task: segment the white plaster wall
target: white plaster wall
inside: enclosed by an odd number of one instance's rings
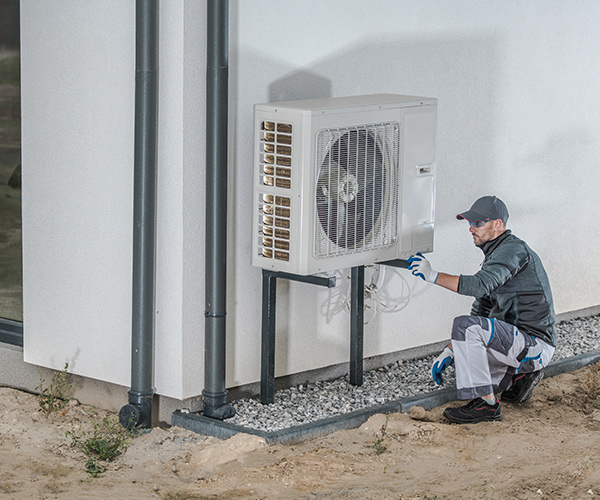
[[[184,106],[183,90],[184,59],[183,55],[184,43],[184,11],[183,2],[170,2],[159,9],[159,60],[158,93],[159,109],[157,174],[157,206],[156,293],[155,340],[155,390],[160,394],[181,394],[183,376],[181,359],[183,348],[182,327],[182,313],[184,260],[181,250],[183,239],[183,166],[184,148],[182,115]]]
[[[568,4],[558,1],[501,2],[483,1],[309,1],[289,3],[244,0],[234,3],[232,14],[232,100],[236,106],[233,139],[236,203],[235,298],[234,337],[229,347],[228,376],[232,385],[259,378],[260,318],[260,270],[248,267],[250,253],[251,151],[252,104],[258,102],[386,92],[430,96],[439,98],[437,212],[435,252],[429,257],[435,268],[452,273],[473,274],[482,260],[481,252],[473,246],[465,224],[454,219],[480,195],[495,194],[505,200],[512,215],[508,225],[541,255],[551,279],[558,313],[600,304],[600,269],[595,263],[600,241],[594,221],[600,205],[596,192],[599,183],[600,69],[597,60],[600,44],[596,26],[600,5],[592,0]],[[280,375],[348,360],[349,317],[346,311],[332,313],[338,291],[326,291],[303,284],[279,284],[276,373]],[[365,356],[447,339],[452,317],[469,310],[471,300],[421,282],[404,271],[386,283],[386,291],[409,302],[403,310],[392,314],[379,314],[365,327]]]
[[[183,142],[184,146],[183,161],[182,195],[183,199],[183,247],[184,267],[182,279],[183,296],[181,305],[183,330],[182,334],[183,350],[180,354],[182,372],[184,376],[181,393],[184,397],[199,396],[204,386],[204,266],[205,208],[205,119],[206,93],[205,89],[206,71],[206,3],[188,0],[184,4],[184,67],[183,84],[184,92],[183,127]]]
[[[52,0],[45,2],[21,1],[22,67],[22,112],[24,311],[24,361],[61,370],[67,361],[71,372],[102,380],[128,385],[130,363],[133,127],[135,66],[134,61],[134,3],[115,0],[103,2],[80,2],[73,0]]]
[[[24,361],[61,370],[67,361],[72,373],[126,386],[130,386],[131,326],[133,150],[135,59],[135,2],[108,1],[83,3],[67,0],[23,2],[21,10],[23,41],[22,67],[24,199],[23,221],[24,233]],[[154,377],[156,393],[178,398],[199,394],[202,387],[203,319],[203,212],[204,202],[203,163],[205,34],[205,6],[200,2],[171,1],[161,3],[159,22],[159,112],[158,149],[155,350]],[[184,255],[183,244],[190,248]]]
[[[260,379],[261,271],[250,266],[252,175],[252,106],[256,102],[387,92],[437,97],[439,101],[437,219],[434,252],[430,258],[435,268],[452,273],[474,273],[482,259],[463,225],[454,217],[480,195],[495,193],[507,202],[511,215],[509,225],[542,256],[553,284],[557,313],[599,305],[600,270],[594,263],[600,238],[593,229],[600,203],[594,193],[599,183],[600,68],[596,58],[600,45],[595,24],[600,8],[594,0],[566,4],[560,0],[478,1],[307,0],[300,2],[241,0],[230,3],[230,155],[227,383],[231,387]],[[54,0],[42,2],[22,1],[23,65],[24,271],[25,361],[58,369],[68,360],[77,374],[129,386],[130,344],[132,169],[133,162],[134,2]],[[189,0],[162,0],[160,23],[160,101],[155,384],[158,393],[180,399],[200,394],[203,387],[204,233],[205,3]],[[349,316],[342,306],[347,271],[342,271],[338,288],[330,290],[295,283],[279,282],[276,373],[282,375],[348,361]],[[383,291],[404,307],[396,313],[378,314],[365,327],[365,356],[372,356],[446,339],[453,316],[467,311],[472,300],[435,288],[401,271],[388,272]]]

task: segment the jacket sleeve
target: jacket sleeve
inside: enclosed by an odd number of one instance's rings
[[[498,247],[484,263],[480,271],[473,275],[461,275],[459,279],[458,293],[462,295],[472,296],[479,299],[489,295],[503,285],[527,265],[529,257],[526,248],[519,242],[509,242]]]

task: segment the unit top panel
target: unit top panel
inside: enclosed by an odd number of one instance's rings
[[[433,105],[437,103],[437,98],[389,94],[373,94],[369,95],[353,96],[279,102],[256,104],[255,111],[265,111],[284,110],[289,112],[308,113],[316,113],[332,111],[334,112],[342,110],[347,111],[366,109],[375,107],[388,108],[408,107],[428,105]]]

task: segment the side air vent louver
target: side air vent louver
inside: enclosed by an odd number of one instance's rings
[[[292,125],[288,123],[281,123],[270,121],[263,121],[261,125],[260,142],[260,181],[263,186],[268,186],[283,190],[291,190],[292,166]],[[262,257],[286,262],[290,261],[290,254],[291,200],[289,196],[277,196],[263,192],[258,192],[259,214],[259,248]]]
[[[266,185],[289,189],[291,188],[291,169],[292,143],[292,124],[264,121],[261,127],[262,131],[261,144],[262,149],[261,160],[262,182]]]
[[[261,218],[259,228],[259,232],[261,236],[260,247],[262,257],[284,261],[289,261],[290,243],[291,238],[290,231],[291,223],[290,218],[291,214],[290,205],[291,201],[289,197],[277,196],[264,193],[259,193],[259,199]]]

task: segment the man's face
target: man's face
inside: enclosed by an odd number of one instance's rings
[[[505,231],[504,225],[500,219],[487,221],[482,227],[477,228],[470,223],[469,230],[473,237],[474,243],[477,247],[482,247],[485,243],[494,239]]]

